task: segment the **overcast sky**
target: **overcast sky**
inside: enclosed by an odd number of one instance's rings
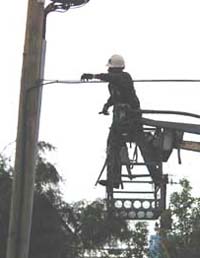
[[[199,0],[108,0],[91,0],[88,4],[81,8],[77,8],[64,13],[52,13],[48,15],[46,36],[47,44],[45,75],[45,79],[70,80],[78,80],[83,72],[97,73],[106,71],[106,63],[112,54],[122,54],[126,62],[126,69],[134,79],[200,79],[199,69],[200,57],[200,5]],[[99,174],[105,158],[106,142],[112,117],[100,116],[98,113],[109,96],[106,84],[81,84],[75,85],[53,84],[44,87],[43,92],[40,133],[40,139],[51,143],[58,148],[52,158],[66,180],[65,187],[65,198],[70,201],[84,198],[91,199],[104,196],[104,188],[100,186],[94,188],[94,184]],[[0,150],[15,140],[17,124],[20,83],[27,5],[27,0],[8,1],[0,17],[2,36],[0,44],[1,58],[1,107],[0,111],[1,119]],[[199,98],[200,94],[200,83],[135,83],[135,87],[143,109],[165,109],[186,111],[200,114]],[[164,167],[164,173],[173,174],[176,182],[180,177],[185,176],[190,180],[195,189],[195,193],[199,194],[196,182],[199,177],[200,153],[182,152],[183,165],[179,166],[175,152]],[[6,150],[9,154],[14,152],[14,144],[10,144]],[[191,119],[184,122],[200,122]],[[168,118],[176,121],[180,118]]]

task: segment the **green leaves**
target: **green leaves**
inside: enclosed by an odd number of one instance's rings
[[[135,224],[135,229],[132,234],[132,236],[130,239],[130,244],[131,242],[130,248],[131,246],[132,250],[133,251],[129,252],[129,256],[131,254],[133,255],[129,257],[142,258],[147,254],[147,251],[148,242],[147,238],[148,232],[147,228],[147,224],[144,222],[139,222]]]
[[[86,254],[100,254],[104,257],[119,257],[133,258],[143,258],[146,252],[147,242],[147,225],[144,223],[136,223],[133,230],[127,221],[121,218],[111,217],[106,209],[106,204],[105,200],[96,200],[90,203],[86,201],[81,201],[71,204],[66,203],[62,198],[62,194],[59,188],[59,184],[62,180],[56,168],[57,167],[46,159],[46,154],[56,149],[50,144],[42,142],[39,145],[39,150],[36,169],[35,192],[30,249],[30,258],[76,258],[84,256]],[[12,174],[13,169],[9,164],[9,160],[0,155],[0,258],[4,258],[5,256],[8,227],[10,199],[11,194]]]
[[[122,241],[127,238],[127,234],[129,233],[128,224],[123,220],[118,219],[109,217],[107,212],[105,209],[105,200],[97,200],[91,203],[83,202],[75,203],[74,206],[74,214],[77,219],[76,228],[75,230],[78,237],[82,243],[82,247],[86,249],[93,249],[97,248],[97,249],[101,248],[106,244],[107,244],[111,241],[115,241],[119,240]]]
[[[171,210],[173,215],[175,215],[174,229],[176,229],[176,233],[182,237],[182,241],[186,244],[189,240],[189,238],[188,238],[192,231],[192,227],[193,221],[192,217],[193,211],[196,205],[196,199],[192,197],[191,192],[192,189],[190,185],[188,180],[184,179],[183,178],[180,182],[182,189],[180,193],[176,192],[171,195],[171,200],[170,204]]]
[[[200,247],[199,243],[200,235],[200,198],[194,198],[191,193],[192,189],[191,185],[187,179],[183,179],[180,181],[181,189],[179,192],[175,192],[171,195],[170,202],[170,211],[171,209],[173,219],[172,230],[165,233],[167,237],[166,242],[167,250],[170,254],[171,257],[178,258],[198,257],[200,252]]]
[[[114,257],[118,257],[120,253],[120,257],[133,258],[131,257],[139,258],[143,258],[147,252],[148,241],[147,238],[148,232],[147,228],[147,224],[143,222],[136,223],[133,228],[129,225],[128,221],[121,218],[111,217],[108,213],[106,209],[106,201],[100,199],[89,203],[86,201],[82,201],[72,204],[73,214],[75,220],[73,226],[71,223],[71,228],[73,228],[74,235],[76,239],[76,250],[79,250],[79,254],[87,253],[94,256],[100,253],[102,257],[110,257],[111,254],[113,258]]]

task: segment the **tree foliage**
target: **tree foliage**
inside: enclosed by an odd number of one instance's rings
[[[93,253],[100,254],[104,257],[128,257],[143,258],[146,252],[147,242],[147,225],[144,223],[136,223],[135,230],[131,228],[127,221],[119,218],[115,218],[110,216],[105,208],[105,200],[96,200],[90,203],[86,201],[80,201],[75,203],[69,204],[64,201],[58,185],[62,180],[55,166],[46,159],[46,152],[55,150],[53,146],[44,142],[40,142],[36,170],[35,190],[30,248],[30,258],[73,258],[82,257],[88,253]],[[8,233],[9,214],[13,169],[9,164],[9,160],[0,155],[0,258],[6,258],[6,244]],[[123,246],[128,249],[126,251],[120,250]]]
[[[170,202],[170,207],[173,217],[172,230],[161,232],[162,236],[162,242],[165,250],[170,258],[186,258],[190,257],[194,258],[198,258],[200,253],[200,198],[196,198],[192,196],[192,187],[187,179],[182,179],[180,182],[181,188],[181,192],[175,192],[171,195]]]
[[[50,144],[46,144],[43,142],[39,147],[39,153],[37,161],[34,203],[31,235],[30,248],[30,258],[53,258],[57,257],[59,258],[64,257],[65,249],[67,249],[66,243],[70,243],[71,235],[70,229],[63,220],[61,215],[64,208],[70,210],[66,203],[62,202],[62,196],[59,190],[59,185],[60,177],[54,165],[48,162],[43,155],[45,154],[45,150],[53,150],[54,148]],[[0,156],[0,258],[6,258],[6,243],[8,235],[9,214],[12,183],[13,169],[9,164],[9,160],[2,156]]]
[[[133,229],[126,220],[114,217],[109,214],[106,208],[106,204],[105,200],[99,199],[89,203],[86,201],[80,201],[73,204],[72,203],[73,215],[75,219],[71,225],[76,239],[75,248],[79,252],[75,255],[82,255],[87,254],[93,256],[97,255],[101,255],[101,257],[118,257],[120,254],[120,257],[128,257],[143,258],[147,251],[147,247],[148,243],[147,238],[148,232],[146,223],[137,223]]]
[[[9,213],[9,202],[11,194],[11,189],[12,179],[11,181],[12,168],[7,164],[7,160],[1,155],[0,156],[0,258],[5,258],[6,242],[8,234]]]
[[[135,228],[130,239],[130,241],[128,241],[128,245],[131,251],[130,250],[127,254],[127,258],[131,257],[138,258],[144,258],[148,251],[148,238],[147,240],[148,233],[147,224],[144,222],[139,222],[135,224]]]

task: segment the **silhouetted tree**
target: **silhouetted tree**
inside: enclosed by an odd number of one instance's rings
[[[186,258],[190,257],[192,258],[196,258],[200,257],[200,198],[193,197],[191,192],[192,188],[189,181],[187,179],[180,179],[181,191],[172,193],[170,200],[170,208],[172,215],[173,221],[171,230],[161,230],[162,244],[161,257],[180,258]]]
[[[71,257],[70,254],[71,250],[69,248],[70,244],[73,240],[72,233],[70,229],[62,217],[63,209],[70,214],[70,207],[66,203],[62,201],[62,196],[59,189],[59,183],[61,179],[54,165],[48,162],[45,158],[46,151],[54,150],[53,146],[44,142],[38,144],[39,150],[36,171],[35,192],[32,225],[30,248],[30,258],[54,258]],[[9,164],[8,160],[4,157],[0,155],[0,258],[6,258],[6,245],[8,233],[9,216],[12,182],[13,169]],[[65,255],[69,253],[69,256]]]
[[[55,166],[46,159],[46,152],[56,150],[52,145],[41,141],[38,146],[39,149],[36,170],[35,188],[33,214],[29,258],[74,258],[83,257],[86,253],[100,254],[104,257],[118,257],[119,253],[123,257],[130,257],[142,258],[146,252],[147,240],[147,227],[145,223],[136,223],[134,230],[126,220],[110,216],[106,209],[105,200],[96,200],[92,202],[81,201],[70,204],[66,203],[63,199],[59,184],[62,180]],[[0,155],[0,258],[5,258],[6,254],[6,244],[8,231],[9,217],[9,211],[11,192],[13,169],[9,164],[9,161],[4,157]],[[128,250],[120,250],[122,246]]]

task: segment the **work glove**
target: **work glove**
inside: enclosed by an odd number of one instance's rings
[[[83,75],[82,73],[81,79],[82,81],[86,80],[87,81],[93,79],[93,74],[85,73]]]
[[[109,107],[105,104],[101,112],[98,113],[100,114],[109,115],[108,108]]]

